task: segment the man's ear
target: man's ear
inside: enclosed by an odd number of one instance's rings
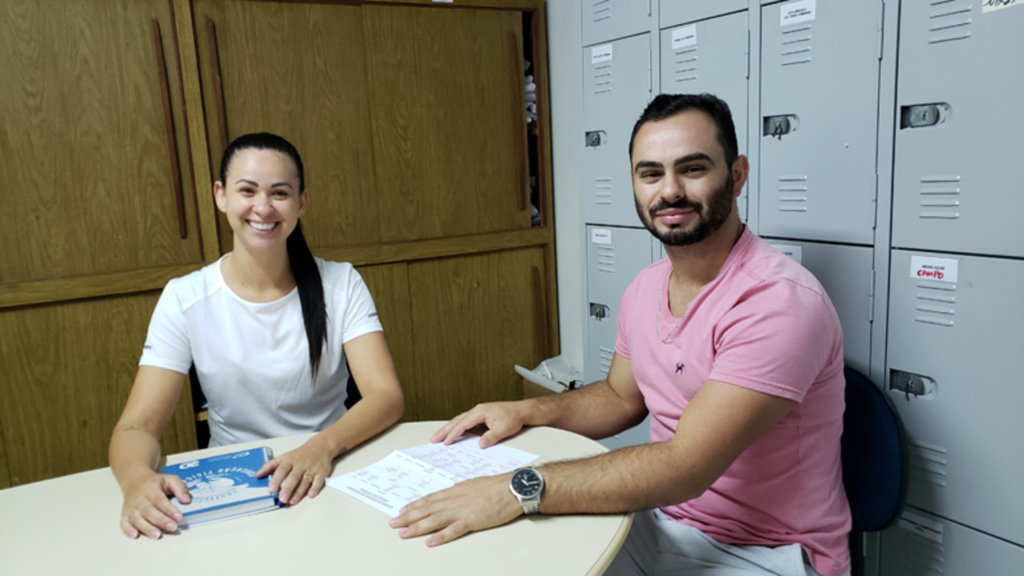
[[[734,198],[738,198],[749,176],[749,172],[750,168],[748,158],[743,155],[739,155],[733,163],[731,169],[734,182],[734,187],[733,194]]]
[[[213,192],[215,197],[215,201],[218,208],[222,213],[226,213],[226,191],[221,181],[215,181]]]

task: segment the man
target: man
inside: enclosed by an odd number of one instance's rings
[[[429,534],[427,546],[440,545],[468,532],[505,524],[526,511],[546,514],[638,512],[630,536],[608,573],[673,574],[785,574],[839,576],[849,571],[849,509],[841,481],[839,450],[844,404],[842,337],[837,316],[823,289],[810,273],[747,230],[738,217],[735,201],[748,177],[749,161],[737,153],[735,131],[727,105],[711,95],[660,95],[648,106],[634,128],[630,152],[636,207],[644,226],[664,244],[669,257],[642,270],[622,298],[615,355],[607,379],[573,392],[517,402],[482,404],[450,421],[431,440],[451,442],[472,426],[487,425],[481,446],[491,445],[527,426],[554,425],[598,439],[622,431],[651,414],[651,443],[582,460],[543,466],[511,475],[474,479],[410,504],[391,523],[403,538]]]

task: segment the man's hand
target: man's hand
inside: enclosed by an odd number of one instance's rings
[[[506,524],[522,514],[522,507],[509,489],[510,474],[467,480],[448,489],[428,495],[404,507],[399,516],[390,520],[391,527],[399,529],[398,535],[404,539],[433,533],[426,541],[426,546],[431,547],[450,542],[470,532],[479,531]]]
[[[177,528],[177,524],[182,518],[182,514],[170,501],[168,496],[173,494],[180,502],[187,503],[191,502],[191,496],[185,484],[178,476],[157,474],[148,470],[148,473],[133,486],[126,489],[120,526],[125,535],[133,539],[143,535],[152,539],[159,539],[164,532],[174,532]]]
[[[269,492],[278,494],[278,499],[282,504],[296,505],[306,496],[313,498],[321,491],[332,468],[333,454],[318,435],[312,437],[300,447],[275,458],[263,465],[257,473],[257,477],[261,478],[273,472],[273,477],[269,484]]]
[[[488,430],[480,439],[479,444],[480,448],[486,448],[520,431],[526,422],[528,414],[523,402],[499,402],[483,404],[479,404],[469,411],[458,415],[437,431],[431,438],[431,443],[443,442],[448,445],[455,441],[466,431],[476,426],[483,424],[487,426]]]

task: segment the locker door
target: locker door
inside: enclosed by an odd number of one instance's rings
[[[640,221],[636,214],[631,182],[628,145],[633,126],[651,99],[651,57],[650,34],[583,49],[584,75],[583,116],[586,144],[582,153],[584,192],[584,220],[588,223],[638,227]]]
[[[712,93],[726,101],[730,108],[736,130],[740,154],[747,154],[747,117],[748,99],[747,94],[748,64],[747,49],[747,16],[746,11],[661,31],[661,93]],[[737,201],[741,221],[746,221],[747,200],[747,186]]]
[[[660,28],[667,28],[681,24],[715,17],[747,9],[747,0],[661,0],[659,17],[660,23]]]
[[[881,533],[881,575],[886,576],[918,575],[927,576],[946,574],[951,575],[990,575],[1019,573],[1024,563],[1024,548],[1011,544],[988,535],[908,506],[904,512],[898,525]],[[1012,509],[1013,503],[1007,503]]]
[[[838,315],[843,333],[845,363],[865,376],[869,373],[871,332],[873,300],[873,248],[865,247],[779,240],[770,240],[772,246],[791,256],[812,272],[825,289]]]
[[[1024,89],[1024,68],[1019,57],[1024,51],[1024,2],[998,10],[986,6],[1000,3],[956,0],[945,2],[903,2],[899,52],[898,99],[901,123],[896,136],[893,217],[893,246],[1024,257],[1024,228],[1017,222],[1024,209],[1024,190],[1018,170],[1024,155],[1024,110],[1018,97]]]
[[[891,258],[887,387],[905,424],[910,443],[911,473],[909,504],[1019,544],[1024,544],[1024,517],[1019,512],[1020,480],[1024,475],[1024,421],[1021,417],[1024,394],[1018,361],[1024,341],[1024,308],[1021,304],[1021,288],[1024,284],[1024,261],[893,250]],[[1008,506],[1016,506],[1015,513],[1008,513]]]
[[[652,3],[657,0],[582,0],[582,35],[583,45],[586,46],[621,38],[648,31],[650,27]]]
[[[762,7],[761,83],[762,132],[760,142],[759,233],[771,236],[865,244],[873,244],[875,211],[876,178],[875,171],[881,8],[880,0],[846,2],[839,0],[800,0]]]
[[[588,344],[584,370],[585,381],[589,383],[606,378],[614,352],[617,331],[617,323],[620,301],[627,287],[641,270],[652,262],[651,257],[653,237],[644,229],[627,229],[587,226],[587,288],[589,307],[587,322]]]

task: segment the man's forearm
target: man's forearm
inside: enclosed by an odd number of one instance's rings
[[[643,406],[632,406],[621,398],[605,380],[575,390],[559,394],[538,397],[523,401],[528,415],[525,424],[532,426],[551,426],[571,431],[595,439],[604,438],[620,432],[639,423],[647,413]]]
[[[633,512],[675,504],[696,498],[715,480],[687,463],[687,459],[678,453],[679,448],[668,442],[629,447],[586,459],[545,465],[538,468],[546,481],[540,507],[542,514],[615,513]]]

